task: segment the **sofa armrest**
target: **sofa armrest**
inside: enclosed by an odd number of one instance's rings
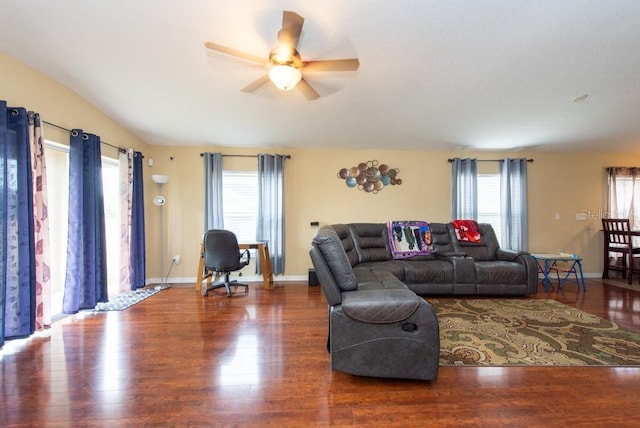
[[[496,257],[498,260],[509,261],[515,261],[519,256],[524,255],[529,255],[529,253],[524,251],[518,251],[499,248],[498,248],[496,252]]]
[[[342,300],[342,292],[339,286],[336,282],[333,275],[322,254],[319,248],[313,247],[309,250],[309,254],[316,272],[320,284],[328,304],[331,306],[340,304]]]
[[[518,251],[502,249],[498,249],[496,255],[499,260],[508,261],[521,264],[525,266],[527,278],[527,294],[534,294],[537,292],[538,282],[538,267],[536,262],[528,251]]]
[[[312,240],[312,248],[317,258],[322,258],[329,270],[335,284],[343,291],[353,290],[357,289],[357,282],[350,262],[339,237],[331,227],[327,226],[323,226]],[[317,260],[312,257],[314,264]]]

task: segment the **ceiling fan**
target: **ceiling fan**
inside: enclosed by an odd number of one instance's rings
[[[271,50],[267,59],[218,44],[206,41],[205,46],[212,50],[263,64],[269,67],[269,72],[243,88],[243,92],[252,92],[270,81],[276,85],[279,89],[287,91],[297,87],[308,100],[318,99],[319,95],[302,75],[302,72],[327,71],[355,71],[360,67],[358,58],[348,59],[320,60],[312,61],[303,61],[297,48],[302,29],[304,18],[294,12],[288,11],[283,11],[283,20],[282,27],[278,34],[278,45]]]

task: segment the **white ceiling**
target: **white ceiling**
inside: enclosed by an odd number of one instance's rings
[[[63,83],[150,144],[272,147],[459,150],[541,150],[640,151],[640,0],[363,0],[287,1],[173,0],[45,1],[3,0],[0,16],[0,50]],[[202,43],[212,41],[266,58],[276,39],[284,9],[295,11],[306,19],[298,48],[304,60],[358,57],[361,65],[358,72],[306,73],[305,77],[322,97],[310,102],[297,90],[284,93],[269,83],[250,95],[239,90],[267,72],[254,63],[207,50]],[[580,103],[571,100],[584,93],[589,97]]]

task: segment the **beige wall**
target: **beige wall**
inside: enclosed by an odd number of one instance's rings
[[[449,157],[476,157],[480,159],[496,159],[504,157],[529,157],[535,159],[529,166],[529,208],[530,250],[544,252],[563,250],[582,254],[585,272],[598,276],[602,268],[601,254],[602,244],[599,215],[605,208],[606,185],[604,166],[640,166],[640,154],[604,153],[496,152],[451,152],[355,150],[306,150],[283,148],[266,150],[262,148],[237,149],[213,146],[185,147],[148,146],[65,87],[0,53],[0,97],[13,106],[21,105],[40,112],[44,119],[68,128],[79,127],[97,134],[110,143],[135,148],[142,151],[146,160],[154,159],[152,168],[145,162],[145,184],[147,247],[147,277],[159,277],[159,209],[150,202],[159,191],[151,181],[151,174],[167,174],[171,181],[161,189],[168,202],[163,209],[166,253],[165,272],[173,255],[180,254],[184,262],[172,269],[171,278],[186,279],[195,277],[203,225],[203,163],[200,153],[204,151],[220,151],[226,154],[255,154],[261,152],[291,154],[285,165],[286,184],[286,277],[304,277],[310,265],[308,249],[315,230],[309,223],[315,221],[325,224],[344,222],[383,222],[394,219],[420,219],[435,222],[448,222],[451,214],[451,186]],[[353,166],[373,159],[399,169],[403,185],[387,187],[376,195],[346,187],[345,182],[336,176],[340,168]],[[255,169],[255,159],[229,157],[224,160],[226,169]],[[577,222],[576,213],[586,212],[592,218]],[[45,128],[46,136],[55,139],[55,131]],[[64,143],[69,137],[59,133]],[[492,168],[487,164],[481,164],[483,168]]]
[[[640,165],[640,155],[607,153],[474,152],[382,151],[354,150],[304,150],[283,148],[274,152],[292,155],[286,162],[286,276],[304,276],[311,265],[307,254],[315,229],[309,222],[319,221],[321,225],[344,222],[384,222],[394,219],[420,219],[435,222],[448,222],[451,215],[451,167],[447,159],[454,156],[493,159],[505,157],[527,157],[535,160],[529,164],[529,204],[530,250],[541,252],[568,251],[583,255],[585,272],[598,276],[602,268],[601,254],[600,215],[605,208],[606,190],[605,166],[615,165]],[[205,151],[220,151],[227,154],[257,154],[261,148],[239,150],[225,147],[153,147],[155,166],[149,169],[173,176],[166,188],[169,254],[182,254],[185,263],[174,268],[173,277],[193,278],[197,269],[198,243],[202,233],[203,211],[202,192],[203,170],[200,152]],[[337,178],[338,171],[372,159],[398,169],[403,182],[401,186],[388,186],[376,195],[345,186],[345,181]],[[255,159],[225,158],[225,168],[236,169],[255,168]],[[591,218],[583,221],[576,220],[577,213],[585,213]],[[481,168],[490,169],[492,164],[481,163]],[[560,220],[554,219],[557,212]]]
[[[40,113],[42,119],[67,129],[79,128],[85,131],[99,135],[103,141],[116,146],[130,147],[144,152],[148,148],[147,144],[65,86],[12,58],[0,52],[0,99],[6,100],[9,106],[26,108]],[[46,125],[44,129],[45,138],[67,145],[69,141],[68,133]],[[117,158],[117,150],[103,145],[103,155]]]

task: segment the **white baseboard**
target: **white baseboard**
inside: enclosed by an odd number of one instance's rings
[[[308,282],[308,276],[304,275],[285,275],[283,276],[278,276],[274,277],[274,282]],[[166,279],[166,283],[171,284],[195,284],[197,278],[193,277],[170,277]],[[232,275],[231,279],[249,282],[263,282],[263,279],[261,275],[244,275],[240,277],[236,275]],[[147,278],[145,282],[148,285],[161,283],[161,278]]]
[[[602,272],[597,272],[599,273],[583,273],[583,276],[586,280],[586,278],[590,278],[601,279],[602,277]]]
[[[274,282],[308,282],[308,275],[284,275],[274,277]],[[197,278],[193,277],[170,277],[165,281],[169,284],[195,284]],[[232,276],[233,279],[249,282],[262,282],[263,280],[262,276],[255,275],[251,276],[245,275],[241,277]],[[601,271],[596,273],[584,273],[583,275],[585,279],[594,278],[599,280],[602,276]],[[160,278],[147,278],[145,283],[148,285],[161,283]],[[542,275],[538,275],[539,278],[542,278]]]
[[[583,277],[586,279],[592,278],[593,279],[598,279],[602,278],[602,273],[600,272],[596,273],[583,273]],[[539,279],[543,278],[543,275],[539,273],[538,276]],[[555,277],[555,273],[550,273],[551,277]]]

